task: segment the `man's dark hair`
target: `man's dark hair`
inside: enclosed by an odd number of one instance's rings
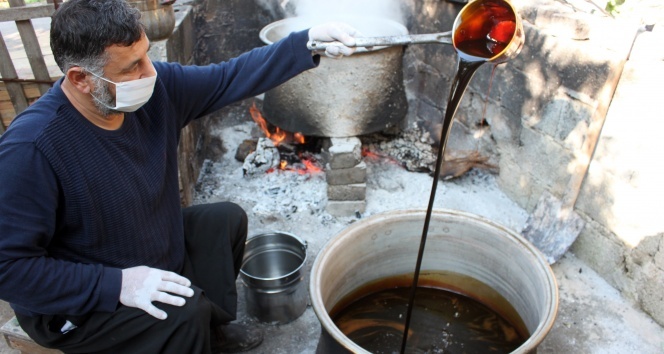
[[[64,74],[72,66],[85,66],[104,58],[104,52],[107,47],[113,45],[119,45],[130,46],[139,40],[144,32],[143,26],[140,22],[140,11],[130,5],[124,0],[70,0],[63,3],[52,17],[50,36],[50,45],[56,62]]]

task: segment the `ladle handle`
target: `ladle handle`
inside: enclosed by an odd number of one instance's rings
[[[402,35],[398,36],[364,37],[355,37],[356,42],[353,47],[373,47],[394,46],[412,44],[425,44],[429,43],[452,44],[452,31],[447,32],[428,34]],[[343,44],[337,41],[323,42],[325,41],[309,41],[307,44],[308,49],[314,51],[323,51],[330,46],[342,46]]]

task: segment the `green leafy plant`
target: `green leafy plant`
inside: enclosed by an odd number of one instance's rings
[[[627,0],[611,0],[607,2],[605,9],[608,12],[612,15],[617,15],[620,11],[620,6],[624,4]]]

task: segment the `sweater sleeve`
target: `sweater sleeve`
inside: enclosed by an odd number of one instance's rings
[[[319,55],[314,55],[307,49],[308,31],[292,32],[292,34],[273,44],[254,49],[226,62],[201,66],[184,66],[173,63],[155,63],[160,79],[183,122],[182,127],[192,120],[206,115],[234,102],[263,93],[283,83],[304,71],[316,67],[319,62]]]
[[[58,185],[52,170],[42,154],[29,142],[11,143],[6,142],[0,146],[0,213],[0,298],[11,303],[16,311],[27,315],[40,314],[55,314],[80,315],[93,311],[113,312],[118,304],[121,284],[121,270],[98,265],[77,263],[52,258],[46,250],[55,233],[59,196]]]

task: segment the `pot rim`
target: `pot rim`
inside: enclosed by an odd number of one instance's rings
[[[348,14],[344,14],[327,19],[324,21],[347,21],[349,22],[354,20],[361,21],[365,21],[369,20],[382,22],[392,27],[401,34],[405,35],[409,33],[408,29],[404,25],[397,21],[388,18],[373,16],[364,16]],[[269,38],[269,33],[277,28],[301,21],[307,22],[307,20],[312,21],[318,19],[318,17],[306,16],[294,16],[272,22],[261,29],[259,36],[262,42],[268,45],[274,43]],[[368,52],[388,48],[384,46],[377,46],[369,50],[369,49],[362,47],[357,47],[355,52]],[[305,30],[306,28],[294,29],[295,30]]]
[[[463,219],[473,220],[497,229],[505,234],[518,243],[526,250],[525,254],[533,258],[535,264],[546,274],[547,283],[552,285],[548,290],[548,298],[546,311],[538,326],[524,343],[512,353],[528,353],[535,350],[537,346],[541,343],[553,326],[557,315],[559,298],[556,278],[545,256],[531,243],[518,233],[497,223],[475,214],[456,210],[440,208],[432,210],[432,215],[440,215]],[[423,220],[426,210],[421,209],[398,209],[375,214],[354,224],[338,233],[323,246],[314,261],[311,271],[309,288],[311,305],[324,330],[340,345],[354,353],[371,354],[344,335],[333,322],[326,310],[322,299],[320,279],[317,275],[321,266],[330,255],[330,250],[338,247],[337,243],[348,235],[350,230],[369,225],[375,220],[391,216],[402,218],[415,215],[422,215]]]
[[[245,243],[245,255],[246,253],[246,249],[252,241],[256,242],[262,238],[265,238],[277,235],[287,236],[298,242],[302,247],[304,255],[298,267],[289,273],[281,275],[277,277],[259,277],[245,272],[243,268],[246,259],[243,259],[241,269],[240,267],[241,278],[244,282],[245,278],[254,282],[258,281],[267,282],[280,281],[278,280],[289,279],[289,283],[293,281],[293,276],[296,280],[300,277],[299,273],[305,265],[308,258],[308,251],[307,253],[308,246],[307,242],[301,238],[291,233],[280,231],[274,231],[255,235],[247,239]]]

